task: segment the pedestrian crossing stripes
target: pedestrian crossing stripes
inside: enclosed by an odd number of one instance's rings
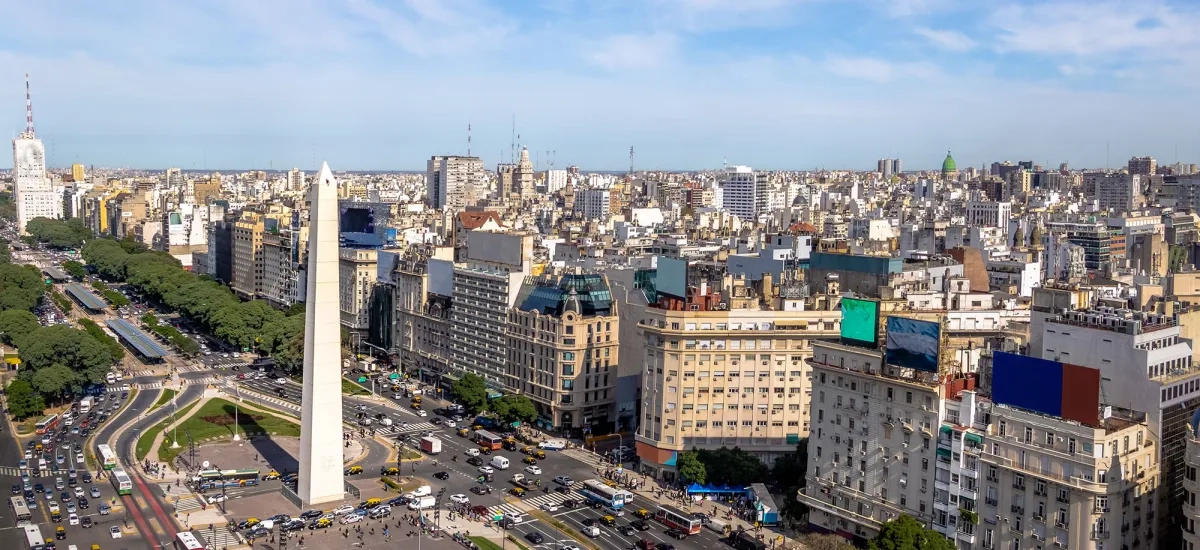
[[[242,540],[238,534],[223,526],[216,526],[207,530],[196,531],[206,540],[208,548],[221,548],[238,546],[242,544]]]
[[[189,372],[210,370],[210,367],[202,364],[188,364],[177,368],[176,370],[184,372]]]
[[[268,402],[278,406],[297,411],[301,411],[301,406],[293,402],[256,393],[255,391],[255,398]]]
[[[569,499],[579,501],[581,496],[576,492],[583,486],[582,482],[576,482],[571,485],[572,492],[566,494],[554,492],[523,498],[522,503],[534,508],[539,508],[545,504],[551,504],[561,507],[563,502]],[[488,508],[490,512],[513,513],[524,513],[521,508],[514,504],[510,503],[503,503],[503,504],[492,506]]]
[[[377,429],[377,433],[384,435],[400,434],[404,434],[416,432],[433,431],[439,427],[428,422],[417,422],[411,423],[406,426],[395,424],[391,426],[384,426]]]
[[[130,377],[152,376],[158,374],[152,370],[145,369],[143,370],[135,370],[130,372]]]
[[[117,393],[130,390],[130,384],[122,384],[120,385],[107,386],[106,391],[109,393]],[[135,387],[140,387],[140,385],[135,385]]]
[[[187,497],[180,499],[174,503],[175,509],[176,511],[185,513],[201,509],[202,507],[199,501],[196,497]]]
[[[0,466],[0,475],[11,476],[15,477],[20,475],[20,470],[15,467],[4,466]]]

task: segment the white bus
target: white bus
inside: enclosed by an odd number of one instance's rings
[[[132,492],[132,484],[131,479],[120,466],[115,466],[111,471],[110,476],[111,480],[119,495],[130,495]]]
[[[599,502],[613,509],[619,510],[628,504],[631,504],[634,496],[631,492],[609,486],[598,480],[586,480],[582,489],[582,493],[590,499]]]
[[[23,526],[28,550],[45,550],[45,539],[43,539],[40,529],[37,525],[28,525]]]
[[[97,447],[97,457],[105,470],[112,470],[117,464],[117,459],[115,454],[107,444],[99,444]]]
[[[20,496],[15,496],[10,498],[10,507],[16,519],[16,525],[19,527],[32,524],[32,515],[25,500]]]
[[[205,547],[191,531],[182,531],[177,533],[177,536],[174,542],[174,550],[204,550]]]

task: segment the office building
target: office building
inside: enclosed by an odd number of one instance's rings
[[[1007,229],[1009,221],[1012,217],[1012,206],[1010,202],[994,201],[969,201],[966,206],[966,225],[974,227],[999,227]]]
[[[18,233],[24,234],[26,225],[29,220],[39,217],[58,219],[63,218],[64,194],[60,186],[54,185],[48,176],[46,169],[45,149],[41,140],[37,138],[34,129],[28,74],[26,76],[27,125],[24,131],[13,139],[13,200],[16,208]]]
[[[377,275],[377,249],[339,248],[340,285],[339,290],[340,313],[341,325],[352,332],[364,332],[368,327],[368,306]]]
[[[1138,174],[1106,173],[1099,177],[1096,177],[1093,185],[1095,190],[1094,198],[1101,210],[1112,210],[1118,213],[1129,212],[1141,207],[1144,198],[1141,192],[1142,176]]]
[[[556,193],[566,187],[568,180],[568,174],[567,170],[556,169],[546,170],[546,193],[552,194]]]
[[[305,184],[305,176],[304,172],[297,169],[298,168],[292,168],[287,175],[287,190],[292,191],[300,191],[304,190]]]
[[[611,211],[612,202],[610,189],[582,189],[575,192],[575,206],[576,210],[584,219],[589,220],[598,219],[602,220],[607,218]]]
[[[452,279],[453,305],[451,311],[450,354],[448,363],[459,372],[469,372],[480,375],[493,387],[501,390],[508,379],[508,311],[514,304],[525,277],[529,275],[533,244],[533,234],[496,233],[470,231],[465,262],[454,265]]]
[[[1157,174],[1157,160],[1153,157],[1145,156],[1143,157],[1133,157],[1128,161],[1127,170],[1130,175],[1152,176]]]
[[[757,221],[759,215],[767,212],[769,200],[767,173],[756,172],[749,166],[734,166],[727,169],[719,184],[721,191],[721,207],[744,221]]]
[[[262,243],[265,227],[264,216],[258,212],[243,211],[239,219],[232,224],[232,278],[229,282],[230,288],[240,297],[247,299],[255,298],[261,291],[262,269]]]
[[[484,181],[482,161],[477,157],[453,156],[434,156],[427,162],[426,183],[426,204],[432,208],[460,211],[474,204],[480,198],[478,186]]]

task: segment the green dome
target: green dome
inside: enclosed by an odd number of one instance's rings
[[[942,168],[942,173],[947,174],[957,172],[956,164],[950,153],[948,149],[947,155],[943,163]]]

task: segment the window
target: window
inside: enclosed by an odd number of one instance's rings
[[[1024,436],[1023,441],[1028,444],[1028,443],[1032,443],[1033,437],[1033,431],[1031,427],[1026,427],[1024,431]]]
[[[1046,432],[1045,437],[1045,444],[1052,447],[1054,444],[1054,437],[1055,437],[1053,432]]]

